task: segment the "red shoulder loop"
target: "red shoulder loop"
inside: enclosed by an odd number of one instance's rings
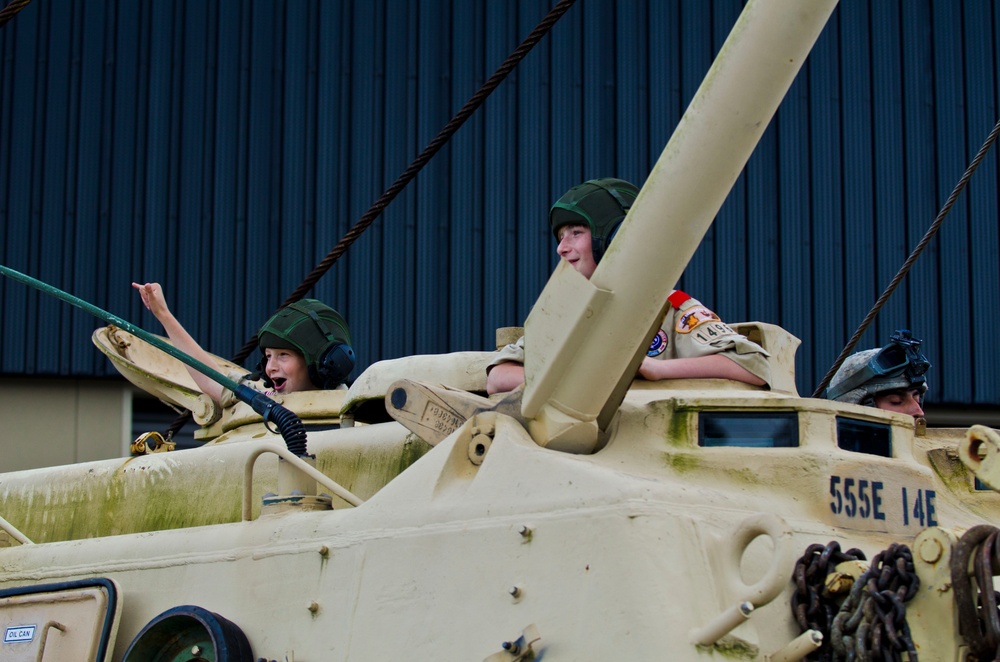
[[[667,299],[673,308],[678,309],[680,308],[682,304],[692,298],[691,296],[684,292],[676,289]]]

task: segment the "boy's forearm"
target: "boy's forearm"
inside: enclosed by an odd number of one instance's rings
[[[495,366],[490,370],[487,376],[487,393],[491,394],[511,391],[524,383],[525,379],[524,368],[522,364],[511,362],[506,362]]]

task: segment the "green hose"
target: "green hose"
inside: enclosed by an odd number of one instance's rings
[[[284,439],[289,450],[299,456],[306,456],[306,436],[304,427],[297,416],[265,395],[244,384],[240,384],[154,335],[106,311],[50,285],[0,264],[0,274],[32,287],[81,309],[106,322],[114,325],[136,336],[184,363],[235,393],[237,398],[249,405],[254,411],[263,416],[265,421],[273,421]]]
[[[199,371],[230,390],[236,390],[238,383],[214,369],[183,352],[161,338],[150,333],[110,313],[55,287],[4,266],[0,264],[0,273],[64,301],[81,309],[136,336]]]

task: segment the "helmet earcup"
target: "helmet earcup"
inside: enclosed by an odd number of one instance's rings
[[[592,234],[592,252],[595,263],[599,263],[624,220],[625,216],[623,215],[616,218],[611,224],[607,236],[605,237]]]
[[[262,353],[261,358],[255,368],[255,371],[251,374],[250,378],[255,381],[258,379],[262,380],[265,388],[272,389],[274,385],[267,375],[267,357]]]
[[[321,389],[333,388],[345,382],[348,376],[355,366],[355,354],[353,348],[345,343],[333,343],[321,355],[315,365],[310,365],[308,369],[309,378],[315,386]]]

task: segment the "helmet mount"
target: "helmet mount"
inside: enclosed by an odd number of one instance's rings
[[[888,391],[903,389],[917,389],[922,396],[927,390],[925,373],[932,366],[920,349],[921,340],[914,338],[909,330],[901,329],[893,333],[888,344],[881,348],[859,352],[851,356],[841,365],[824,394],[824,398],[858,404],[872,404],[875,395]]]

